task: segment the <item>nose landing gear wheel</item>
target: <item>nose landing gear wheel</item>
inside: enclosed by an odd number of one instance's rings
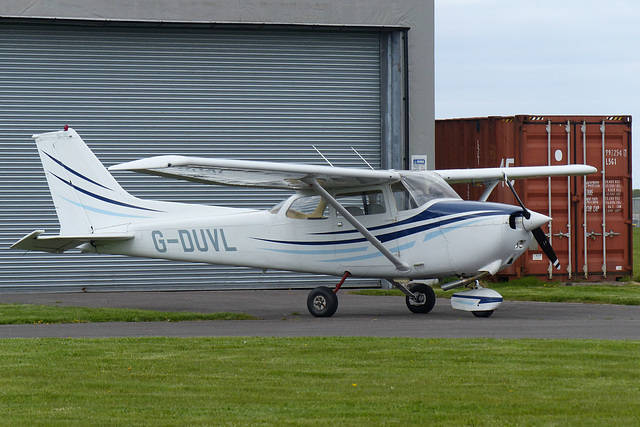
[[[494,310],[488,310],[486,311],[474,311],[472,312],[475,317],[482,318],[487,318],[491,316],[493,314]]]
[[[409,289],[415,296],[416,298],[406,297],[406,304],[410,311],[414,313],[429,313],[433,308],[435,304],[436,298],[434,290],[430,286],[420,283],[418,283],[411,286]]]
[[[307,300],[307,306],[310,313],[315,317],[331,317],[336,311],[338,307],[338,298],[334,291],[325,286],[314,288],[309,294]]]

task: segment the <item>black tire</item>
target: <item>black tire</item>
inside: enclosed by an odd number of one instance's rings
[[[307,300],[307,306],[310,313],[315,317],[331,317],[336,311],[338,307],[338,300],[337,296],[333,290],[325,286],[314,288],[309,294]]]
[[[413,285],[408,289],[415,295],[418,300],[417,301],[407,296],[406,299],[406,304],[410,311],[414,313],[429,313],[434,307],[436,300],[435,292],[430,286],[419,283]]]
[[[479,318],[487,318],[491,316],[493,314],[494,310],[489,310],[485,311],[472,311],[473,315]]]

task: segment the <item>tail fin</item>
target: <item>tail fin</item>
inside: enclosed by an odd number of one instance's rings
[[[59,235],[87,235],[125,225],[137,218],[153,218],[161,211],[151,208],[152,204],[136,198],[123,189],[73,129],[69,128],[63,131],[40,134],[34,136],[61,227]]]

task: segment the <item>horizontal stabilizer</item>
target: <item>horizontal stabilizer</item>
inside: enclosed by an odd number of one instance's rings
[[[53,253],[61,253],[85,243],[91,242],[110,241],[120,241],[132,239],[135,236],[128,234],[97,234],[82,236],[41,236],[45,230],[35,230],[11,246],[11,249],[38,251]]]

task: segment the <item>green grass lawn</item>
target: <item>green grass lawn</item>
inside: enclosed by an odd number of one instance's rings
[[[640,282],[640,227],[633,227],[633,265],[634,279],[636,282]]]
[[[640,284],[635,282],[610,284],[568,285],[558,282],[548,282],[531,277],[529,278],[519,279],[508,282],[490,283],[483,283],[483,286],[493,289],[500,293],[506,301],[570,302],[585,303],[594,303],[632,305],[640,305]],[[351,291],[354,293],[364,295],[397,296],[405,296],[397,290],[368,289],[364,290]],[[466,290],[461,288],[450,291],[442,291],[439,286],[433,285],[437,298],[450,298],[454,292]]]
[[[237,320],[256,319],[252,316],[241,313],[230,313],[226,312],[214,313],[180,312],[164,312],[148,310],[128,309],[98,308],[68,307],[22,304],[0,304],[0,324],[22,324],[75,323],[108,322],[120,321],[125,322],[162,321],[213,320]]]
[[[320,425],[478,425],[640,425],[640,342],[636,341],[339,338],[128,338],[122,339],[14,339],[0,341],[0,424],[5,425]]]

